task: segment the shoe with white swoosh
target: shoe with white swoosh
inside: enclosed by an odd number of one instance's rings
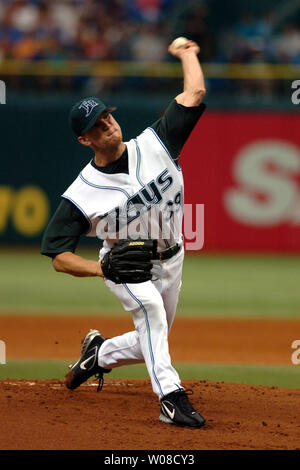
[[[98,365],[98,353],[100,348],[106,339],[100,334],[98,330],[91,330],[85,337],[82,342],[81,352],[81,356],[77,362],[70,366],[70,370],[65,378],[66,387],[70,389],[75,389],[92,376],[97,375],[99,380],[99,385],[98,390],[103,386],[103,374],[111,371],[111,369],[104,369]]]
[[[191,391],[187,390],[180,389],[170,393],[162,398],[161,403],[161,413],[159,419],[162,422],[179,426],[197,428],[205,426],[205,420],[193,407],[188,398],[188,395],[192,393]]]

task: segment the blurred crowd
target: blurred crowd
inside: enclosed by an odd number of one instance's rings
[[[221,60],[227,62],[243,62],[247,63],[256,62],[285,63],[300,64],[300,28],[298,24],[292,21],[288,21],[278,27],[274,23],[275,16],[271,10],[256,18],[250,11],[245,11],[237,24],[233,25],[232,29],[225,31],[220,35],[218,53]]]
[[[162,60],[167,56],[166,45],[168,35],[167,28],[162,20],[175,2],[171,0],[55,0],[48,1],[34,0],[0,0],[0,57],[22,59],[52,59],[56,60],[63,59],[138,60],[144,59],[151,60]]]
[[[241,10],[240,17],[231,24],[216,31],[212,28],[212,17],[217,14],[210,6],[210,1],[186,1],[186,5],[180,0],[0,0],[0,58],[33,60],[48,59],[56,61],[65,60],[82,60],[159,61],[172,60],[167,51],[167,46],[178,33],[198,42],[201,47],[201,60],[207,62],[229,63],[234,62],[244,63],[263,62],[300,64],[300,28],[296,18],[280,24],[271,10],[257,15],[248,10]],[[101,86],[113,86],[114,80],[108,81]]]

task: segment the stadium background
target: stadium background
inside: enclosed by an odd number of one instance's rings
[[[0,106],[1,133],[0,198],[1,279],[0,286],[0,339],[6,342],[7,363],[0,366],[0,378],[63,378],[68,362],[78,356],[80,319],[93,317],[99,329],[107,316],[121,325],[126,316],[117,302],[96,279],[78,279],[54,273],[49,260],[39,255],[39,245],[44,228],[59,202],[60,195],[92,155],[75,141],[68,127],[67,118],[69,108],[79,97],[98,95],[107,103],[117,106],[116,116],[127,140],[157,119],[169,102],[182,88],[180,65],[167,54],[167,46],[174,37],[183,35],[197,41],[201,47],[201,60],[206,78],[208,110],[183,150],[182,161],[186,187],[186,203],[205,204],[205,240],[203,250],[186,256],[182,293],[178,309],[178,326],[183,319],[200,321],[186,332],[188,338],[193,328],[196,333],[192,347],[198,360],[176,355],[176,364],[183,378],[206,379],[300,388],[299,366],[291,363],[292,342],[300,337],[299,253],[300,249],[299,182],[300,168],[299,105],[292,103],[292,82],[300,78],[300,2],[295,0],[231,1],[227,2],[159,0],[106,1],[58,0],[47,2],[36,0],[0,0],[0,79],[6,83],[6,104]],[[67,319],[70,337],[74,333],[74,343],[66,358],[57,351],[64,341],[59,335],[51,336],[45,318],[62,328],[62,320]],[[148,377],[142,365],[113,371],[114,377]],[[98,241],[83,239],[77,252],[96,259]],[[31,332],[36,328],[38,337],[51,346],[46,353]],[[211,356],[201,356],[201,347],[206,338]]]

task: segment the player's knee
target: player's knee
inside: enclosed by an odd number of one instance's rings
[[[159,300],[152,300],[143,308],[145,308],[144,313],[151,324],[151,325],[155,325],[156,329],[160,331],[165,330],[166,330],[166,334],[168,331],[168,327],[165,309],[164,308],[163,302]]]
[[[153,314],[157,314],[159,317],[164,311],[164,306],[162,298],[157,296],[157,297],[154,296],[153,298],[149,298],[143,301],[143,308],[150,312],[153,312]]]

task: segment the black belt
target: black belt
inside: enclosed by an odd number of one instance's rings
[[[178,244],[177,242],[177,244],[163,251],[159,252],[157,252],[153,259],[165,260],[169,259],[179,252],[182,246],[182,244]]]

